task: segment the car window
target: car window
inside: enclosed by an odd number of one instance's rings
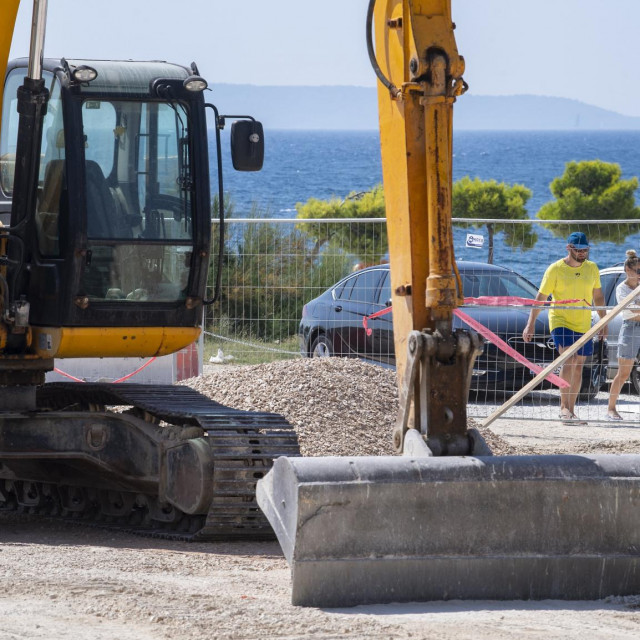
[[[506,295],[522,297],[535,298],[538,292],[537,288],[532,284],[523,278],[515,274],[505,274],[500,276],[501,287],[506,291]]]
[[[350,277],[335,287],[334,292],[334,298],[337,300],[348,300],[354,284],[356,277]]]
[[[601,275],[601,282],[605,304],[608,306],[613,306],[616,304],[615,289],[624,276],[624,272],[614,272]]]
[[[535,286],[516,274],[507,272],[503,273],[497,272],[481,272],[473,273],[461,273],[463,285],[464,297],[497,296],[513,296],[534,298],[538,292]]]
[[[477,273],[462,273],[462,285],[465,297],[476,298],[483,296],[516,296],[524,298],[535,298],[538,292],[534,285],[517,274],[507,272],[503,273],[497,272],[479,272]]]
[[[377,303],[381,305],[385,305],[391,301],[391,283],[390,274],[388,271],[384,271],[384,278],[380,288],[380,291]]]
[[[474,297],[489,296],[506,295],[506,291],[500,282],[500,278],[492,274],[486,273],[466,273],[462,275],[463,286],[463,290],[465,297]]]
[[[355,277],[355,282],[351,291],[350,296],[350,301],[373,303],[377,296],[378,287],[383,271],[378,269],[362,272]],[[345,299],[344,294],[342,299]]]
[[[507,272],[502,273],[496,272],[461,272],[464,296],[469,297],[492,296],[511,296],[535,298],[538,292],[537,287],[518,274]],[[373,301],[382,305],[391,300],[391,280],[389,271],[384,271],[383,281],[380,286],[378,298]]]

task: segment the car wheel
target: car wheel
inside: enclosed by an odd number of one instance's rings
[[[637,360],[633,367],[631,372],[630,377],[634,390],[636,394],[640,394],[640,364]]]
[[[314,341],[311,348],[311,357],[316,358],[326,357],[330,357],[334,355],[333,350],[329,341],[325,335],[319,335]]]

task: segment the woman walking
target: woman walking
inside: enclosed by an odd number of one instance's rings
[[[640,309],[637,305],[637,297],[632,306],[626,308],[622,313],[623,321],[620,330],[618,342],[618,368],[617,373],[611,385],[608,406],[607,419],[616,421],[623,420],[615,407],[622,387],[628,379],[634,365],[636,357],[640,349]],[[630,294],[640,283],[640,259],[634,250],[626,250],[627,257],[624,266],[626,279],[617,286],[616,291],[617,304]],[[637,294],[640,296],[640,289]]]

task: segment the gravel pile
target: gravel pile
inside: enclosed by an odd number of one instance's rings
[[[222,366],[202,376],[184,382],[201,393],[225,405],[239,409],[271,412],[283,415],[294,427],[298,435],[302,454],[306,456],[344,456],[393,455],[391,436],[397,413],[397,396],[395,372],[354,359],[342,358],[297,359],[250,366]],[[513,448],[489,430],[481,431],[496,455],[515,453]],[[469,420],[470,426],[478,426]]]

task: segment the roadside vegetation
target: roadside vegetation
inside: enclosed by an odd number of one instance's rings
[[[471,179],[468,175],[453,184],[452,199],[453,218],[505,220],[525,220],[529,217],[526,205],[533,192],[523,185],[500,183],[494,180],[483,181],[478,178]],[[495,234],[501,232],[503,241],[506,246],[530,250],[539,239],[531,224],[515,225],[496,222],[484,223],[480,222],[467,224],[456,222],[455,226],[480,228],[487,226],[488,248],[487,262],[493,265]]]
[[[325,222],[319,223],[300,223],[295,227],[314,243],[310,257],[313,261],[320,255],[323,249],[330,248],[334,251],[351,255],[361,264],[378,264],[387,255],[388,243],[386,224],[354,223],[345,224]],[[334,198],[327,200],[310,199],[304,204],[300,203],[296,205],[298,219],[353,219],[386,218],[383,185],[378,185],[369,191],[357,193],[353,192],[343,199]]]

